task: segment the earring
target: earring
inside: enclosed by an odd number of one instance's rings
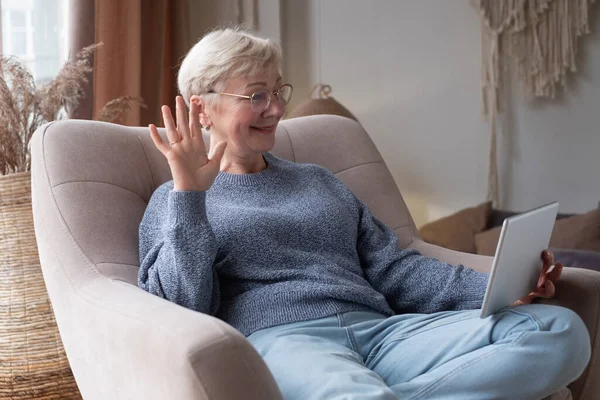
[[[205,130],[208,131],[210,131],[211,126],[210,128],[210,126],[206,126]]]

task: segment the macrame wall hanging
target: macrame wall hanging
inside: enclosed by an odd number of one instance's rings
[[[595,0],[471,0],[472,4],[478,12],[481,20],[482,48],[482,89],[483,113],[488,119],[490,130],[490,144],[487,198],[496,206],[500,206],[497,155],[497,134],[498,116],[503,102],[502,93],[503,86],[511,83],[503,81],[502,77],[516,76],[521,83],[527,100],[536,97],[554,98],[558,85],[566,90],[567,73],[576,71],[577,39],[582,35],[590,32],[588,23],[590,6]]]

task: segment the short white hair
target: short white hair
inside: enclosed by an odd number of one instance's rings
[[[207,34],[191,48],[185,57],[178,72],[178,87],[181,94],[188,106],[191,95],[203,95],[212,90],[219,91],[223,89],[228,79],[244,76],[253,76],[276,68],[281,75],[281,66],[282,54],[280,45],[272,40],[262,38],[240,27],[215,30]]]

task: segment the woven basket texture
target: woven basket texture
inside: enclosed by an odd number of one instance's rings
[[[48,298],[40,265],[34,231],[31,202],[31,176],[29,172],[23,172],[0,176],[0,399],[81,399],[63,347],[50,302]]]

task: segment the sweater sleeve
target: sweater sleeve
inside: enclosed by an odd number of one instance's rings
[[[206,192],[172,191],[172,185],[164,184],[155,191],[149,203],[139,228],[140,267],[138,277],[138,286],[151,293],[190,309],[209,314],[214,314],[219,306],[219,286],[217,274],[213,267],[217,251],[216,239],[207,218],[205,204]]]
[[[393,309],[400,313],[431,313],[439,311],[473,309],[481,307],[487,284],[489,275],[472,270],[461,265],[453,266],[433,258],[423,256],[415,249],[400,249],[396,235],[392,230],[372,215],[366,204],[358,199],[360,213],[357,247],[359,258],[367,279],[376,290],[384,295]]]

